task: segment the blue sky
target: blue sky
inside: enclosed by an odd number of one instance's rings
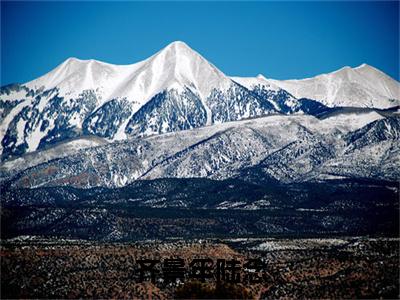
[[[116,64],[128,64],[143,60],[173,41],[181,39],[228,75],[245,76],[255,76],[260,73],[272,78],[283,79],[308,77],[338,69],[346,65],[357,66],[365,62],[382,70],[398,80],[399,76],[399,3],[395,2],[65,2],[5,2],[1,1],[1,85],[16,82],[26,82],[46,73],[71,56],[86,59],[92,58]]]

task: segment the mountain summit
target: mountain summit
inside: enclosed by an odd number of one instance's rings
[[[75,58],[70,58],[50,72],[43,76],[25,84],[29,88],[35,89],[44,88],[45,90],[57,87],[61,95],[77,96],[84,90],[94,90],[102,103],[114,98],[126,98],[132,100],[138,104],[134,110],[140,107],[160,91],[173,87],[178,88],[189,86],[195,88],[203,102],[213,89],[227,89],[230,84],[230,79],[222,72],[182,41],[175,41],[146,60],[130,65],[114,65],[94,60],[82,60]],[[340,106],[386,108],[400,105],[400,87],[399,82],[377,69],[365,63],[355,68],[345,67],[333,72],[316,76],[312,78],[288,80],[282,80],[266,79],[261,73],[255,79],[249,78],[233,77],[233,79],[247,86],[263,82],[272,87],[284,89],[297,98],[307,98],[316,100],[330,107]]]
[[[75,58],[69,58],[49,73],[24,85],[34,89],[42,88],[49,89],[57,87],[62,95],[70,95],[75,96],[84,90],[95,90],[97,95],[101,97],[103,102],[115,98],[124,98],[133,99],[143,104],[160,91],[173,87],[194,86],[205,98],[209,94],[211,89],[229,85],[229,80],[223,73],[183,42],[177,41],[170,44],[146,60],[130,65],[114,65],[94,60],[82,60]]]
[[[3,117],[0,127],[2,158],[7,158],[38,150],[51,144],[82,136],[93,135],[112,141],[134,137],[145,136],[188,129],[276,112],[267,98],[261,98],[229,78],[199,54],[182,42],[173,42],[146,60],[130,65],[114,65],[94,60],[82,60],[75,58],[70,58],[44,76],[24,84],[7,86],[2,89],[0,95]]]
[[[281,81],[268,79],[261,75],[253,78],[228,77],[198,53],[182,42],[178,41],[170,44],[146,60],[128,65],[114,65],[94,60],[82,60],[75,58],[70,58],[48,73],[30,82],[2,87],[0,93],[0,126],[1,156],[3,160],[46,148],[67,140],[90,136],[100,137],[108,142],[196,128],[209,125],[273,114],[286,114],[301,113],[315,115],[325,112],[327,107],[348,106],[382,108],[399,105],[399,83],[375,68],[365,65],[353,69],[348,67],[329,74],[324,74],[310,79]]]
[[[269,81],[286,90],[298,98],[307,98],[314,99],[330,107],[341,106],[356,107],[387,108],[400,105],[400,84],[395,80],[381,71],[367,64],[363,64],[357,67],[353,68],[348,66],[327,74],[322,74],[311,78],[296,80],[277,80],[269,79]]]

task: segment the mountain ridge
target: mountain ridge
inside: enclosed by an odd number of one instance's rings
[[[286,90],[298,98],[309,98],[317,100],[328,107],[343,106],[370,107],[384,109],[400,105],[400,83],[380,70],[365,63],[358,66],[353,68],[346,66],[332,72],[318,75],[309,78],[284,80],[266,79],[267,81],[276,85],[281,88]]]
[[[284,183],[315,181],[333,177],[346,178],[366,178],[392,180],[399,178],[398,165],[400,150],[398,141],[400,118],[396,116],[386,118],[370,113],[347,116],[347,121],[341,116],[335,116],[321,120],[312,116],[302,115],[278,115],[213,125],[213,126],[118,142],[78,150],[67,155],[51,157],[47,161],[45,155],[29,168],[22,162],[3,164],[1,171],[5,176],[2,180],[11,180],[9,185],[15,188],[33,188],[45,186],[74,186],[80,188],[87,188],[102,186],[111,188],[124,186],[140,179],[173,178],[207,178],[221,180],[229,178],[236,178],[254,181],[271,180]],[[391,124],[390,128],[385,124]]]
[[[302,114],[319,115],[329,112],[332,104],[311,94],[306,95],[312,97],[300,97],[289,88],[283,87],[284,83],[268,79],[261,75],[256,78],[229,77],[183,42],[176,41],[170,44],[147,59],[130,65],[114,65],[94,60],[80,60],[76,58],[69,58],[50,72],[26,84],[5,86],[0,89],[0,124],[1,156],[2,160],[18,157],[26,153],[45,149],[54,144],[73,138],[93,135],[108,140],[109,142],[196,128],[221,123],[274,114]],[[376,78],[372,75],[379,71],[364,64],[356,70],[345,68],[336,72],[350,75],[342,76],[341,80],[354,77],[361,83],[355,86],[356,90],[360,89],[369,95],[380,94],[386,87],[385,75],[380,74],[374,82],[379,92],[372,90],[370,81]],[[360,95],[352,93],[353,83],[349,81],[342,86],[338,86],[338,91],[342,94],[348,91],[351,102]],[[347,100],[335,106],[349,106]],[[384,82],[378,83],[381,78]],[[395,82],[396,87],[400,84]]]

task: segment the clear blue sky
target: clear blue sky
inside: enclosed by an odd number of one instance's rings
[[[116,64],[128,64],[147,58],[174,40],[183,40],[228,75],[255,76],[260,73],[268,77],[280,79],[301,78],[335,70],[346,65],[355,66],[365,62],[382,70],[399,80],[399,2],[393,2],[163,2],[5,2],[1,1],[1,84],[29,81],[49,71],[70,56],[86,59],[92,58]]]

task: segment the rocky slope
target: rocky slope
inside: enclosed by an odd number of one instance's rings
[[[399,128],[400,118],[395,115],[386,118],[375,112],[368,111],[363,113],[343,115],[335,115],[321,119],[311,116],[270,116],[261,118],[232,122],[191,130],[182,131],[144,138],[138,138],[80,150],[68,156],[46,159],[41,157],[34,166],[28,168],[20,161],[11,161],[2,165],[3,180],[15,187],[72,186],[83,188],[98,186],[113,187],[124,186],[139,179],[174,178],[187,178],[202,177],[216,179],[239,178],[252,181],[257,180],[276,181],[288,183],[323,180],[329,178],[370,178],[396,181],[400,177],[398,163],[400,159]]]

